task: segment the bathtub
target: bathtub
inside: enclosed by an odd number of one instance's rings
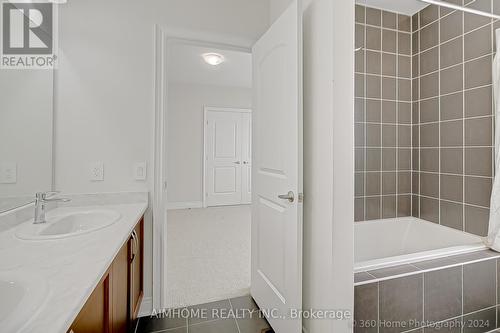
[[[354,271],[358,272],[394,266],[402,264],[432,259],[486,249],[480,237],[413,217],[404,217],[400,218],[376,220],[355,223],[354,230]]]

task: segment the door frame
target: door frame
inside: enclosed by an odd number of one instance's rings
[[[155,24],[153,28],[154,43],[153,48],[154,92],[154,135],[153,168],[154,172],[151,197],[152,213],[152,296],[144,298],[142,314],[150,313],[152,309],[163,309],[167,303],[166,287],[167,283],[167,251],[166,247],[167,223],[167,166],[168,154],[165,142],[167,137],[168,91],[168,79],[169,75],[168,62],[168,53],[173,43],[184,43],[212,47],[220,49],[231,50],[252,53],[253,39],[225,37],[220,35],[202,32],[180,31],[176,29],[169,29],[159,24]]]
[[[251,113],[253,109],[245,108],[234,108],[226,107],[204,106],[203,129],[203,166],[202,183],[203,208],[208,208],[207,201],[207,194],[206,190],[207,186],[207,162],[206,164],[207,158],[207,149],[208,117],[208,112],[214,111],[217,112],[245,113]]]

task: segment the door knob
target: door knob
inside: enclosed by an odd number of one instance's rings
[[[238,165],[242,162],[238,161],[235,161],[234,164],[238,164]]]
[[[282,195],[278,195],[278,198],[285,200],[287,200],[292,203],[293,201],[294,203],[294,193],[291,191],[290,191],[286,194]]]
[[[246,165],[250,163],[246,161],[244,161],[244,162],[242,163]]]

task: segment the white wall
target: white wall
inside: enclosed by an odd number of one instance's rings
[[[194,38],[214,38],[214,42],[229,41],[250,45],[266,30],[269,23],[269,0],[211,0],[153,0],[145,2],[133,0],[74,0],[60,6],[60,66],[56,74],[55,125],[56,188],[66,192],[79,193],[153,190],[152,175],[154,136],[154,25],[159,24],[171,32],[181,32]],[[145,297],[151,297],[152,266],[151,257],[151,218],[147,218],[146,227]],[[88,178],[89,162],[102,161],[105,165],[105,180],[101,182],[90,182]],[[148,178],[146,182],[134,181],[132,167],[138,161],[148,161]]]
[[[290,4],[293,0],[271,0],[269,1],[270,9],[269,13],[270,19],[269,17],[271,25],[285,10]]]
[[[171,207],[177,207],[188,206],[193,203],[201,206],[203,198],[203,151],[204,141],[203,134],[204,128],[203,119],[205,106],[244,108],[251,108],[252,102],[252,88],[225,87],[182,83],[169,84],[168,95],[168,112],[167,121],[168,125],[167,136],[167,190],[168,202]]]
[[[36,192],[52,190],[52,147],[53,73],[49,70],[1,70],[0,79],[0,163],[17,163],[17,182],[10,184],[0,184],[0,212],[4,208],[12,208],[16,205],[9,205],[5,197],[19,197],[20,200],[11,200],[11,203],[27,203],[21,197],[27,197],[32,201]]]
[[[353,311],[353,199],[349,196],[354,193],[353,134],[354,82],[353,75],[354,71],[353,54],[354,5],[353,0],[340,1],[322,0],[310,0],[306,5],[304,12],[304,188],[304,248],[303,305],[305,309],[332,309]],[[352,332],[352,318],[345,320],[304,320],[304,332],[315,333],[331,332],[342,333]]]

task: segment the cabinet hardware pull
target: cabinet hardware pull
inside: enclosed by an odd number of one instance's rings
[[[136,231],[132,232],[131,237],[132,242],[131,245],[131,256],[130,261],[132,262],[135,258],[135,249],[136,245],[135,236],[135,232]]]

